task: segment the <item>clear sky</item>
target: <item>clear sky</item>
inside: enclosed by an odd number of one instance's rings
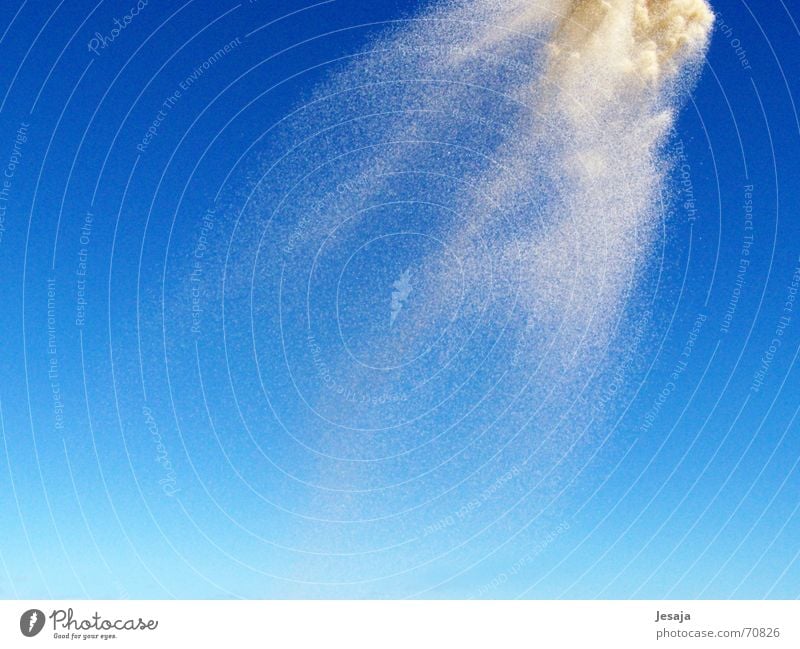
[[[473,140],[495,143],[491,124],[439,134],[448,144],[418,148],[412,154],[335,156],[389,140],[396,123],[412,124],[425,105],[392,103],[384,90],[371,106],[363,90],[314,101],[360,78],[346,63],[435,4],[408,1],[252,2],[12,2],[0,6],[0,287],[0,597],[155,598],[279,597],[790,598],[800,596],[800,304],[796,300],[800,274],[800,125],[796,108],[800,75],[799,12],[787,3],[712,2],[717,17],[707,57],[663,153],[671,162],[653,240],[600,362],[564,370],[568,378],[529,387],[526,364],[511,363],[521,314],[503,298],[481,301],[481,283],[473,284],[469,306],[430,293],[461,262],[450,250],[463,188],[482,168]],[[346,214],[337,207],[382,173],[427,173],[381,185],[381,199]]]

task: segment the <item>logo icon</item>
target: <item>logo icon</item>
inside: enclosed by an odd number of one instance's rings
[[[43,629],[45,622],[45,615],[41,610],[35,609],[30,609],[22,614],[20,621],[20,629],[23,635],[27,637],[31,637],[35,636]]]
[[[413,289],[411,282],[411,268],[405,270],[393,284],[393,291],[391,297],[391,306],[390,327],[394,325],[395,320],[399,314],[403,307],[404,303],[408,298]]]

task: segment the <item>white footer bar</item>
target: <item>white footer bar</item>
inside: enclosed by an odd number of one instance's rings
[[[800,603],[780,601],[263,601],[0,601],[0,647],[75,646],[145,647],[149,648],[223,646],[227,649],[256,647],[378,649],[434,648],[438,649],[566,647],[592,648],[693,647],[800,647]]]

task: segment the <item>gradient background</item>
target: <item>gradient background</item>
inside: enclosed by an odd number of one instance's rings
[[[521,454],[536,425],[491,426],[491,398],[455,430],[447,429],[456,413],[480,402],[482,383],[463,392],[451,410],[433,414],[419,430],[389,437],[346,430],[348,407],[337,403],[345,430],[315,418],[298,394],[329,400],[313,373],[289,381],[285,359],[304,354],[302,339],[280,330],[306,298],[290,293],[279,316],[277,266],[255,283],[252,269],[271,264],[269,249],[255,255],[263,214],[250,198],[255,182],[279,194],[289,180],[268,168],[284,144],[269,129],[303,102],[344,56],[358,52],[396,21],[411,18],[426,4],[413,2],[160,2],[151,0],[110,45],[94,54],[86,48],[95,31],[106,35],[135,3],[7,2],[0,9],[0,161],[7,184],[0,201],[0,439],[0,598],[435,597],[462,598],[796,598],[800,593],[800,371],[800,304],[785,310],[800,266],[800,124],[796,110],[800,57],[797,11],[780,1],[764,7],[731,0],[713,2],[718,19],[703,75],[679,119],[671,151],[684,150],[671,181],[677,197],[663,213],[662,235],[636,308],[651,314],[618,394],[580,448],[556,448],[557,470],[531,475]],[[370,330],[370,312],[387,321],[392,283],[416,252],[383,263],[367,257],[351,270],[352,295],[367,295],[350,322],[353,336]],[[144,152],[136,149],[164,102],[203,60],[238,37],[240,44],[205,71],[168,111]],[[323,282],[311,307],[325,342],[337,324],[325,318],[336,288]],[[684,372],[669,380],[699,316],[702,322]],[[754,236],[744,281],[736,282],[747,234]],[[745,231],[745,187],[752,185],[753,230]],[[191,274],[199,241],[206,245],[195,282]],[[735,290],[741,294],[728,328],[724,317]],[[192,332],[192,292],[202,312]],[[85,320],[76,323],[80,298],[85,299]],[[410,439],[431,443],[417,454]],[[90,233],[80,231],[91,213]]]

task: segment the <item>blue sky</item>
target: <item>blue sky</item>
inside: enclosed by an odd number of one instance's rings
[[[533,406],[487,392],[502,364],[476,365],[473,360],[491,351],[497,331],[472,339],[459,364],[406,401],[411,384],[379,380],[363,363],[403,364],[425,351],[412,345],[387,350],[377,332],[389,325],[393,283],[422,257],[450,266],[441,244],[448,228],[438,209],[385,204],[365,227],[379,242],[362,250],[326,248],[315,272],[275,242],[314,225],[268,218],[279,196],[323,195],[354,174],[289,191],[315,159],[313,148],[273,166],[295,137],[291,115],[354,54],[427,5],[413,2],[223,3],[196,0],[181,4],[145,3],[112,40],[115,19],[125,22],[128,5],[6,3],[0,10],[4,66],[0,91],[0,164],[5,170],[0,267],[5,308],[0,311],[0,514],[0,597],[162,598],[271,597],[794,598],[800,593],[799,305],[793,301],[800,266],[797,86],[800,61],[796,10],[720,0],[708,60],[666,146],[674,159],[658,237],[613,355],[626,360],[617,386],[612,363],[597,376],[594,395],[613,385],[620,392],[574,446],[541,439]],[[439,396],[469,377],[459,396],[437,410]],[[350,402],[337,392],[342,371],[352,380]],[[427,316],[439,328],[450,316],[445,308]],[[633,350],[631,332],[640,317],[645,331]],[[302,323],[315,316],[313,341]]]

